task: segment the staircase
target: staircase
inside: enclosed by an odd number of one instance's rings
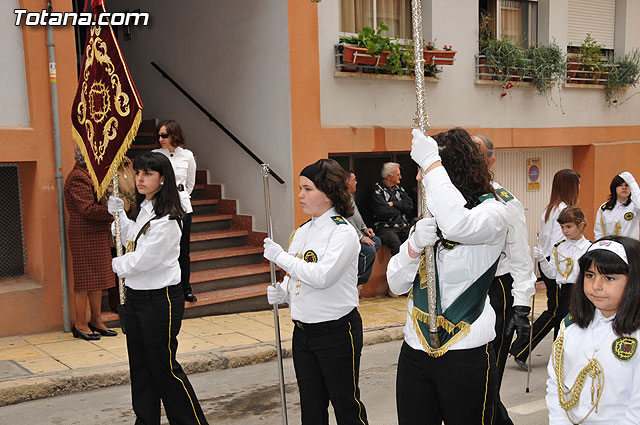
[[[266,233],[252,231],[252,217],[237,214],[235,200],[221,199],[221,184],[207,184],[207,170],[196,170],[196,184],[191,196],[193,211],[190,245],[191,249],[191,286],[199,301],[185,304],[184,318],[248,311],[262,310],[271,308],[266,299],[266,288],[271,282],[269,265],[263,258],[262,240],[266,237]],[[137,136],[127,154],[130,158],[159,147],[155,134],[156,120],[144,120],[141,125]],[[106,292],[103,298],[103,319],[110,327],[117,324],[118,316],[109,310]]]

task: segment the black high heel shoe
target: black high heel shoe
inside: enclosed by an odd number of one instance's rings
[[[88,325],[90,329],[94,332],[96,332],[102,336],[109,337],[113,336],[117,336],[117,332],[113,330],[107,329],[100,329],[96,327],[89,322]]]
[[[72,328],[72,333],[75,339],[76,338],[80,338],[89,341],[95,340],[99,340],[100,339],[100,335],[93,334],[89,334],[79,331],[74,325]]]

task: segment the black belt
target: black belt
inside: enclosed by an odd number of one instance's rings
[[[127,298],[136,299],[147,299],[160,296],[162,297],[166,296],[167,286],[162,288],[145,290],[135,289],[125,286],[126,296]],[[176,284],[167,287],[170,293],[176,292],[178,289],[182,289],[180,284]]]
[[[343,326],[351,319],[358,314],[358,310],[354,307],[352,311],[346,315],[338,319],[334,320],[316,323],[306,323],[296,320],[292,320],[296,327],[306,331],[327,331]]]
[[[178,191],[185,191],[185,188],[183,184],[179,184],[177,185]]]

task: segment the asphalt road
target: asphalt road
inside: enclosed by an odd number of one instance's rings
[[[276,425],[282,422],[277,370],[275,361],[251,366],[191,375],[190,379],[195,389],[210,424]],[[132,424],[136,421],[131,407],[129,386],[119,386],[17,404],[0,408],[0,424],[39,424],[66,425],[107,424],[111,425]],[[393,425],[397,424],[395,409],[395,373],[401,340],[365,347],[362,360],[360,389],[371,425]],[[547,374],[546,365],[552,344],[549,335],[534,352],[529,394],[525,392],[527,374],[516,367],[512,359],[508,360],[502,387],[502,399],[516,425],[539,425],[548,423],[544,397]],[[300,424],[297,388],[291,358],[284,361],[286,383],[288,420],[290,424]],[[331,425],[336,423],[331,415]],[[169,423],[163,418],[163,424]]]

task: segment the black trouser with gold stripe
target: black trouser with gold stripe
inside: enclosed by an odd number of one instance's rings
[[[207,423],[194,391],[186,375],[176,360],[177,340],[184,311],[184,295],[180,284],[154,290],[134,290],[127,288],[124,316],[127,331],[126,336],[130,370],[133,408],[136,415],[136,425],[159,425],[161,416],[161,399],[170,424],[191,425],[203,425]]]
[[[329,425],[328,406],[330,400],[334,409],[337,425],[368,425],[365,408],[360,399],[359,383],[359,369],[363,338],[362,320],[357,309],[355,307],[348,315],[336,320],[311,324],[294,321],[295,325],[293,335],[293,359],[300,395],[300,400],[303,425]]]
[[[554,279],[547,278],[541,270],[541,276],[542,276],[546,287],[547,301],[547,308],[534,322],[532,328],[532,341],[531,350],[533,350],[546,335],[559,324],[569,312],[569,304],[574,284],[564,284],[560,287]],[[529,338],[519,335],[511,346],[510,353],[520,360],[524,361],[528,358],[529,350]]]
[[[413,349],[404,341],[400,354],[397,367],[396,398],[399,425],[441,425],[442,421],[447,425],[489,425],[493,414],[495,389],[495,361],[492,347],[489,343],[476,348],[459,350],[450,350],[438,358],[431,357],[425,351]]]
[[[513,335],[513,332],[507,333],[507,326],[511,319],[513,302],[512,289],[513,279],[509,273],[495,277],[489,289],[488,293],[491,305],[494,310],[496,318],[495,327],[496,336],[491,344],[495,353],[496,377],[496,411],[492,423],[498,425],[512,425],[513,423],[509,417],[506,409],[500,399],[500,392],[501,382]]]

